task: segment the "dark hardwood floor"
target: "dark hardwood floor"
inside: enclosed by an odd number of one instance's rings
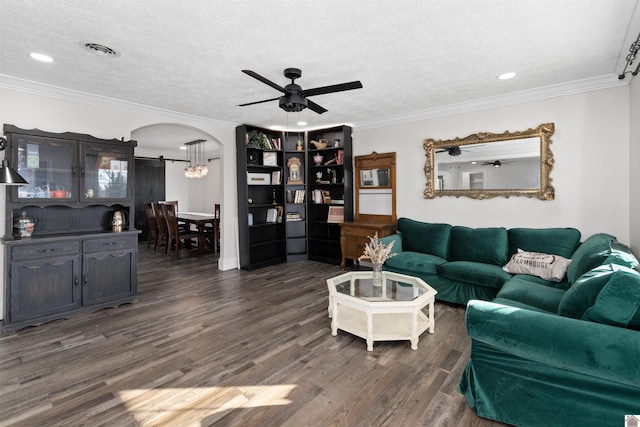
[[[331,335],[327,313],[328,295],[325,279],[342,272],[339,267],[315,262],[300,262],[277,265],[250,272],[217,270],[217,260],[210,255],[200,258],[187,255],[177,260],[146,248],[146,242],[139,247],[139,302],[25,329],[0,337],[0,425],[49,426],[410,426],[503,426],[476,416],[456,388],[468,356],[469,344],[464,325],[464,308],[436,302],[436,333],[421,335],[418,351],[411,351],[409,341],[376,342],[372,352],[367,352],[364,340],[339,331],[337,338]]]

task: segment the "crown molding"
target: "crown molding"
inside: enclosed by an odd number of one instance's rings
[[[150,106],[88,93],[60,87],[0,74],[0,88],[4,88],[37,95],[42,95],[64,100],[82,103],[95,106],[130,112],[160,114],[179,119],[183,119],[225,127],[230,127],[235,128],[238,124],[178,112]]]
[[[354,130],[365,130],[448,116],[517,104],[542,100],[596,90],[628,85],[631,79],[619,80],[616,73],[528,90],[438,107],[406,114],[390,116],[382,119],[360,122],[351,124]],[[237,123],[227,122],[178,112],[73,90],[0,74],[0,88],[4,88],[97,106],[125,111],[157,114],[225,127],[236,127]]]
[[[565,83],[541,87],[534,89],[515,92],[507,94],[438,107],[406,114],[392,116],[382,119],[356,123],[353,126],[354,130],[365,130],[430,119],[449,116],[481,110],[553,98],[602,89],[628,85],[630,79],[619,80],[616,73]]]

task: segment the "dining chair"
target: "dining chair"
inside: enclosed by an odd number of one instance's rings
[[[154,210],[152,202],[145,202],[145,212],[147,224],[147,247],[149,248],[152,242],[154,246],[154,250],[158,250],[157,249],[158,240],[157,242],[158,232],[158,227]]]
[[[183,230],[178,226],[177,211],[175,204],[161,204],[168,230],[167,249],[167,255],[169,255],[173,247],[175,247],[175,257],[177,258],[182,250],[194,252],[199,250],[197,243],[199,239],[199,233],[188,230]]]
[[[167,200],[159,202],[162,204],[167,204],[176,206],[175,207],[175,211],[180,213],[178,206],[178,200]],[[189,226],[190,225],[183,223],[185,222],[178,221],[178,225],[182,231],[184,231],[188,230]]]
[[[205,236],[209,246],[213,249],[215,255],[220,251],[220,204],[214,204],[214,214],[215,220],[209,225],[208,223],[205,227]]]
[[[157,228],[158,230],[156,238],[156,244],[155,249],[157,250],[163,246],[167,246],[168,238],[168,232],[167,225],[163,208],[162,210],[163,204],[160,202],[153,202],[152,205],[156,219]]]

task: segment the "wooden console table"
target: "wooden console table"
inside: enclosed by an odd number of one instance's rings
[[[346,259],[352,259],[357,263],[359,258],[363,253],[365,244],[369,242],[369,237],[373,237],[377,231],[379,238],[396,233],[396,223],[390,223],[370,222],[356,221],[346,222],[340,224],[341,230],[341,234],[340,239],[342,256],[341,267],[346,268]]]

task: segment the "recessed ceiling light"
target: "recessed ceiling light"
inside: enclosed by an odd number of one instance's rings
[[[178,148],[181,150],[187,150],[187,147],[183,145]]]
[[[31,53],[30,55],[33,59],[44,62],[53,62],[53,58],[47,55],[39,53]]]
[[[96,43],[84,43],[83,45],[86,50],[90,52],[101,56],[112,57],[116,57],[121,55],[117,51],[109,47]]]
[[[514,72],[506,72],[508,73],[504,73],[498,76],[498,79],[503,80],[507,80],[512,78],[516,76],[516,73]]]
[[[298,121],[297,124],[299,126],[303,126],[307,125],[307,122],[303,121]]]

